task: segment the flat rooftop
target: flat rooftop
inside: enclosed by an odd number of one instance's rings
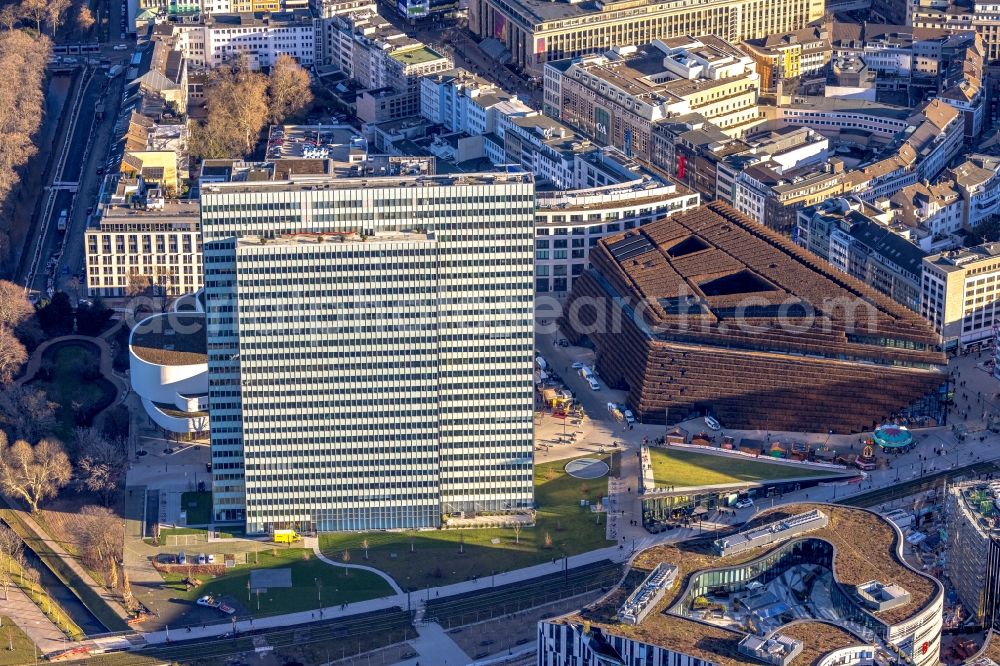
[[[522,170],[512,170],[507,172],[455,174],[451,175],[406,177],[400,176],[347,178],[309,179],[297,180],[295,176],[286,181],[242,181],[205,184],[202,188],[202,194],[226,194],[283,191],[309,191],[319,189],[341,189],[352,190],[370,188],[442,187],[505,184],[525,184],[533,182],[533,175]]]
[[[683,598],[692,576],[707,569],[737,565],[760,558],[789,542],[784,542],[724,557],[716,556],[711,538],[650,547],[636,555],[633,569],[623,584],[606,597],[583,610],[553,621],[580,624],[587,622],[609,634],[624,636],[655,645],[661,645],[722,666],[746,666],[747,658],[737,652],[737,645],[746,634],[666,612]],[[890,579],[910,592],[913,600],[908,604],[873,614],[888,624],[897,624],[915,615],[941,593],[940,585],[931,578],[912,569],[896,556],[898,534],[889,521],[869,511],[849,507],[803,503],[765,510],[741,529],[751,528],[818,509],[830,517],[829,526],[803,534],[795,539],[820,539],[834,545],[833,571],[837,581],[851,587],[876,579]],[[814,663],[819,656],[833,650],[867,642],[840,628],[815,619],[781,626],[780,634],[802,641],[805,650],[792,664],[806,666]],[[623,602],[651,571],[663,562],[678,567],[678,582],[640,624],[630,625],[618,620],[617,612]]]
[[[150,363],[170,366],[191,365],[207,363],[207,335],[205,315],[201,313],[184,312],[154,315],[142,321],[133,329],[130,340],[131,351],[139,358]]]
[[[968,269],[971,265],[981,261],[992,260],[1000,256],[1000,242],[991,242],[972,247],[946,251],[935,255],[929,256],[926,260],[945,272],[950,272]]]
[[[158,225],[167,225],[178,231],[189,230],[196,230],[200,228],[200,202],[196,200],[169,200],[164,203],[162,208],[137,209],[126,205],[110,204],[101,205],[100,216],[97,220],[97,227],[107,230],[124,225],[133,228],[140,229]]]
[[[389,53],[392,59],[405,65],[417,65],[435,61],[443,58],[443,56],[429,47],[422,44],[415,48],[410,48],[398,49]]]

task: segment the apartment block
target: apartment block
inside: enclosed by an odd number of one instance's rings
[[[759,90],[759,78],[752,59],[738,48],[713,35],[666,38],[642,46],[616,47],[605,54],[551,62],[545,65],[546,113],[580,130],[601,145],[613,145],[627,154],[650,160],[652,156],[652,133],[655,125],[668,118],[698,113],[731,136],[740,136],[761,120],[756,106]]]
[[[714,35],[731,43],[799,30],[823,17],[824,5],[821,0],[708,0],[696,4],[647,0],[600,1],[591,3],[536,2],[532,0],[472,0],[469,5],[469,29],[482,39],[496,39],[515,65],[535,76],[541,76],[545,63],[597,53],[622,45],[644,44],[657,40],[695,35]]]
[[[180,191],[182,181],[188,177],[187,132],[187,125],[183,123],[158,123],[134,111],[125,117],[125,126],[119,142],[125,143],[119,171],[129,177],[142,176],[146,183],[155,183],[163,187],[168,197],[176,197]]]
[[[798,211],[796,240],[798,244],[909,309],[919,311],[922,260],[927,255],[923,250],[892,228],[892,216],[861,201],[836,198]]]
[[[337,178],[324,176],[270,180],[254,171],[203,187],[202,212],[205,258],[215,520],[242,520],[253,534],[289,526],[302,530],[362,530],[440,526],[442,513],[517,510],[533,506],[534,184],[530,173],[516,172],[443,176]]]
[[[433,123],[441,125],[453,132],[463,132],[472,136],[488,134],[497,130],[497,119],[499,114],[510,113],[511,104],[518,103],[517,97],[483,78],[463,69],[458,68],[424,77],[420,80],[421,90],[420,114]],[[518,110],[528,114],[534,111],[525,105],[520,105]]]

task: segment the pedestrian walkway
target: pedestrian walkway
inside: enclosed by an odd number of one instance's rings
[[[113,384],[116,391],[115,399],[105,409],[120,404],[129,393],[129,385],[124,379],[114,372],[113,365],[114,354],[108,341],[124,323],[120,321],[98,337],[93,337],[81,335],[67,335],[47,340],[37,347],[29,358],[23,375],[14,381],[15,385],[20,386],[33,380],[39,370],[46,351],[52,346],[64,342],[81,342],[93,344],[99,349],[99,369],[103,377]]]
[[[2,611],[0,615],[6,615],[20,628],[25,632],[38,648],[41,654],[48,654],[69,648],[72,644],[62,631],[54,624],[22,590],[14,585],[8,585],[6,592],[6,597],[2,604]]]
[[[9,508],[18,512],[18,517],[31,534],[26,540],[27,547],[37,552],[40,542],[66,565],[70,570],[74,572],[81,582],[88,587],[104,601],[111,611],[124,621],[128,619],[129,615],[112,594],[102,586],[97,584],[86,570],[81,566],[76,557],[69,555],[58,541],[50,537],[35,521],[29,512],[22,510],[5,497],[0,496],[0,505]]]
[[[377,575],[384,579],[397,594],[403,594],[403,591],[393,578],[385,572],[376,568],[363,565],[348,564],[343,562],[335,562],[324,555],[320,549],[318,537],[303,537],[303,547],[312,549],[318,559],[330,565],[344,568],[364,570]]]
[[[427,666],[466,666],[471,660],[459,646],[454,642],[440,625],[436,623],[425,623],[417,627],[418,639],[408,642],[418,654],[417,657],[396,663],[405,666],[416,666],[420,664]]]

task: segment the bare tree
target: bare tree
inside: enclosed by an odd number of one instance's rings
[[[99,495],[106,506],[110,504],[126,474],[128,466],[126,441],[122,439],[105,437],[97,428],[77,428],[75,437],[79,471],[86,489]]]
[[[5,573],[11,574],[13,570],[13,564],[19,560],[19,556],[23,552],[24,544],[20,537],[11,529],[7,525],[0,523],[0,559],[2,559],[0,566]]]
[[[22,0],[21,6],[21,10],[24,16],[34,21],[37,33],[41,34],[41,22],[48,14],[48,0]]]
[[[3,25],[7,31],[12,31],[21,18],[21,12],[19,6],[15,4],[10,4],[0,8],[0,25]]]
[[[293,57],[287,54],[282,54],[276,60],[272,68],[268,82],[269,110],[269,123],[280,123],[286,118],[302,111],[313,101],[313,96],[309,74]]]
[[[7,425],[14,438],[35,441],[50,434],[54,429],[56,421],[55,415],[58,405],[49,400],[44,391],[27,386],[19,386],[12,383],[0,387],[0,424]]]
[[[90,505],[83,508],[71,527],[73,539],[85,563],[94,570],[105,572],[109,589],[116,589],[119,581],[119,563],[122,559],[124,530],[122,521],[110,508]]]
[[[27,360],[28,356],[24,346],[9,328],[0,325],[0,385],[9,384]]]
[[[88,32],[96,22],[92,12],[87,4],[81,4],[77,10],[76,19],[76,27],[82,32]]]
[[[64,20],[66,12],[71,5],[71,0],[47,0],[47,8],[46,12],[48,22],[52,30],[53,38]]]
[[[43,439],[33,447],[27,441],[19,440],[9,445],[5,434],[0,433],[0,489],[9,494],[23,499],[28,503],[33,514],[37,512],[40,503],[57,495],[59,490],[67,485],[72,475],[72,467],[68,457],[58,441]]]
[[[0,33],[0,81],[13,81],[17,85],[0,85],[0,187],[0,201],[10,205],[12,191],[21,184],[21,169],[38,151],[33,140],[44,116],[43,110],[44,98],[43,86],[50,49],[50,40],[46,37],[33,38],[26,30],[9,29]],[[9,261],[12,249],[11,232],[13,221],[12,211],[0,211],[0,264]],[[7,11],[3,18],[5,25],[12,29],[18,20]],[[36,21],[36,28],[44,14],[45,0],[32,0],[34,6],[43,12]]]
[[[237,66],[220,67],[213,72],[205,94],[208,113],[206,121],[193,130],[190,145],[193,152],[203,157],[236,157],[249,154],[253,149],[268,117],[268,78],[257,72],[251,71],[242,63]]]
[[[519,522],[514,522],[513,526],[513,530],[515,534],[515,543],[519,545],[519,535],[522,529],[522,524]]]
[[[10,329],[14,329],[34,313],[34,308],[25,295],[23,287],[12,282],[0,279],[0,327],[6,327]]]

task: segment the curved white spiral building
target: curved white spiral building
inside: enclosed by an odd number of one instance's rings
[[[146,412],[153,421],[167,431],[181,433],[209,431],[208,398],[208,376],[205,316],[203,312],[171,312],[151,316],[139,323],[133,330],[129,338],[130,374],[133,389],[141,398]]]

